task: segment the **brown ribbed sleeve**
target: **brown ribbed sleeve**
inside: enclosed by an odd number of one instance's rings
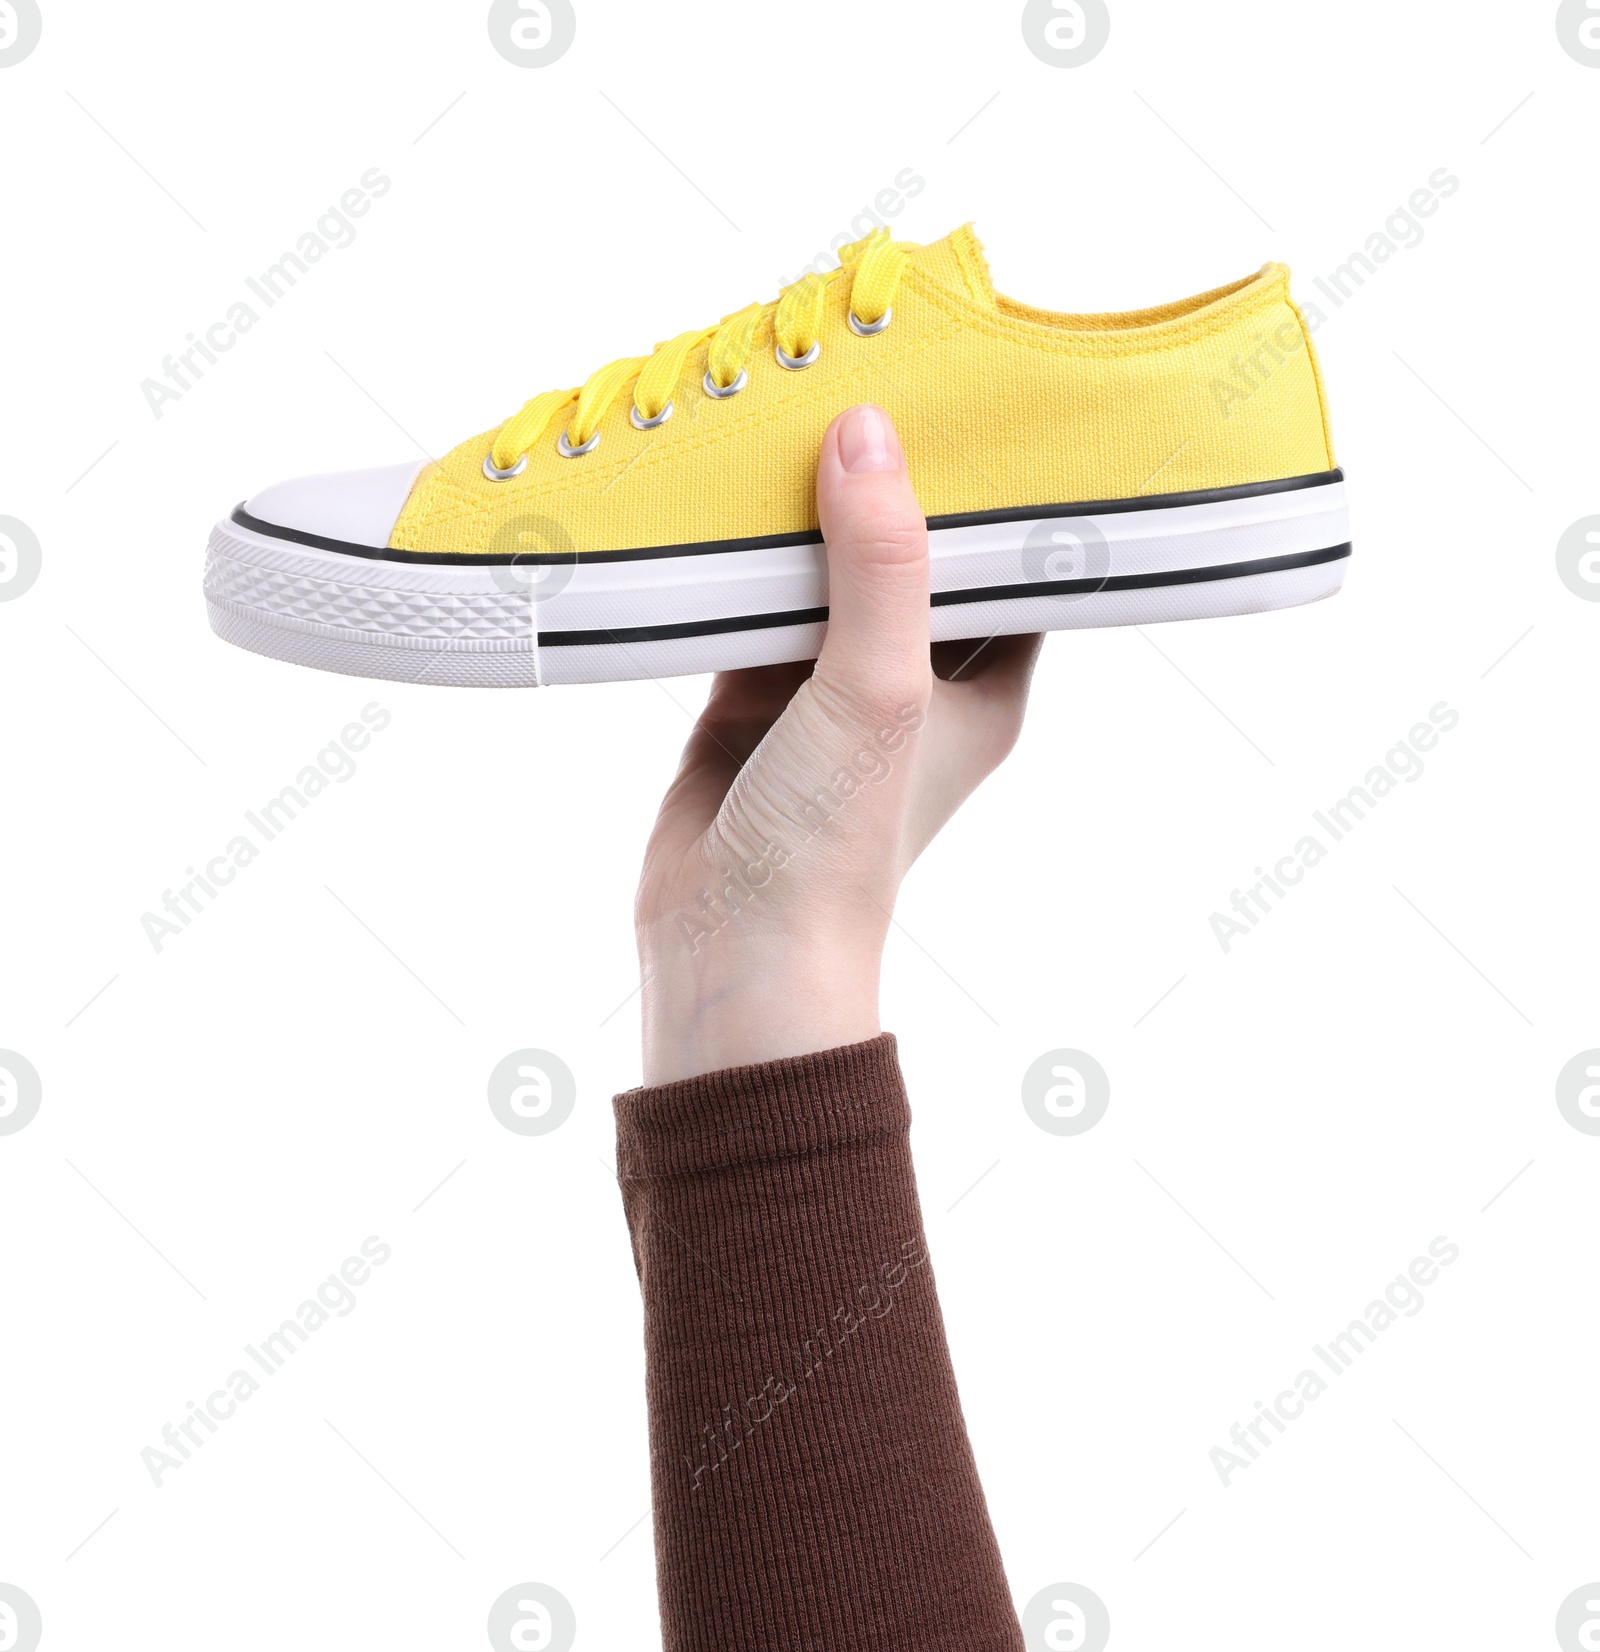
[[[619,1175],[643,1294],[657,1563],[666,1652],[1021,1652],[1022,1641],[963,1422],[922,1226],[908,1143],[909,1109],[890,1034],[859,1045],[627,1093],[616,1099]]]

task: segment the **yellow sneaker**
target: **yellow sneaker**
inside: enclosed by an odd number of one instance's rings
[[[819,442],[833,415],[863,400],[883,405],[897,424],[931,532],[934,640],[1238,614],[1302,604],[1336,592],[1350,551],[1343,475],[1335,464],[1317,358],[1282,265],[1190,299],[1127,314],[1067,315],[1038,310],[994,293],[979,243],[966,227],[931,245],[896,244],[885,230],[845,248],[839,271],[805,277],[780,297],[601,369],[579,390],[549,392],[439,461],[281,482],[251,498],[213,531],[204,582],[212,626],[225,639],[268,656],[356,675],[474,686],[526,686],[692,673],[815,657],[826,618],[826,574],[813,493]]]

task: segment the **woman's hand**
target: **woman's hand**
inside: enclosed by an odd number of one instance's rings
[[[922,849],[1016,743],[1040,638],[1019,636],[930,647],[928,537],[895,430],[882,409],[862,405],[839,416],[826,432],[818,468],[818,506],[828,556],[830,619],[819,660],[718,674],[661,808],[646,854],[635,911],[643,978],[644,1080],[650,1086],[722,1068],[823,1050],[877,1036],[880,957],[899,883]]]

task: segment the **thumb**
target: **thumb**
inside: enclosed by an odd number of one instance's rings
[[[929,566],[926,522],[912,488],[900,440],[888,415],[876,405],[861,405],[838,415],[824,436],[818,470],[818,509],[828,557],[829,622],[817,669],[819,674],[853,699],[909,701],[926,695],[932,679],[929,663]]]

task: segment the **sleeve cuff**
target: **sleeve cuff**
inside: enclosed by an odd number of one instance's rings
[[[761,1160],[791,1157],[907,1131],[911,1115],[892,1033],[865,1042],[761,1064],[725,1069],[659,1086],[632,1090],[613,1099],[618,1129],[618,1173],[623,1180],[684,1175]]]

